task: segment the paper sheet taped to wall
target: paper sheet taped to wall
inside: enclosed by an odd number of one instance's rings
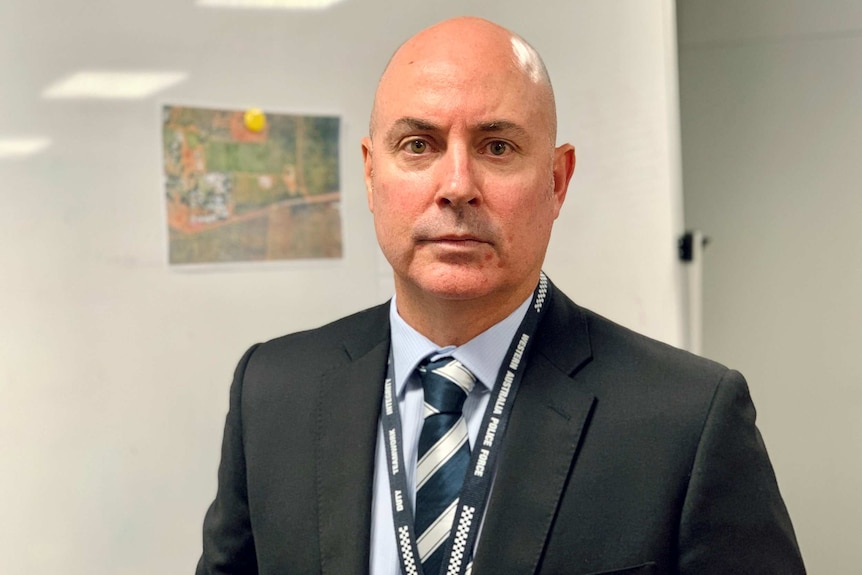
[[[246,110],[221,110],[166,105],[163,109],[163,159],[170,264],[185,264],[300,259],[340,258],[342,253],[338,143],[340,126],[339,117],[293,115],[266,113],[260,130],[250,130],[245,120]]]

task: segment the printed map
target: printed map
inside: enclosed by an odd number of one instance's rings
[[[258,133],[246,127],[243,110],[218,110],[165,105],[163,109],[163,152],[170,264],[182,264],[322,258],[341,258],[342,252],[338,148],[340,123],[338,117],[328,117],[266,114],[265,126]]]

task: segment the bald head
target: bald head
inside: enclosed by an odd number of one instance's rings
[[[426,73],[448,75],[452,80],[467,79],[475,85],[465,84],[464,90],[479,89],[488,76],[507,75],[520,84],[517,88],[524,91],[532,103],[539,105],[549,129],[552,146],[556,137],[556,112],[553,91],[547,69],[537,51],[518,35],[490,21],[473,17],[460,17],[441,22],[420,32],[406,41],[392,56],[380,80],[375,97],[369,128],[372,137],[379,126],[378,114],[394,90],[404,88],[403,77]]]

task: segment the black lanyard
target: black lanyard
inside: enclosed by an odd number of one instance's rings
[[[469,467],[462,487],[452,528],[454,535],[446,543],[444,559],[440,575],[464,575],[483,516],[504,434],[507,427],[515,396],[523,375],[527,352],[545,307],[544,302],[549,296],[551,285],[542,271],[530,305],[513,339],[498,374],[496,384],[484,413],[480,431],[472,451]],[[394,367],[391,350],[384,388],[382,420],[396,539],[403,575],[421,575],[422,571],[414,528],[413,514],[407,495],[409,490],[404,469],[403,442],[399,408],[394,386]]]

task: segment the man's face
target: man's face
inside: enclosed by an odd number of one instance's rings
[[[465,49],[436,41],[402,49],[383,76],[376,101],[372,137],[363,140],[368,199],[381,249],[394,269],[397,293],[450,299],[497,298],[515,297],[522,301],[536,284],[553,224],[562,204],[575,159],[571,145],[554,150],[552,100],[547,85],[535,80],[513,61],[511,45],[501,44],[496,52],[484,46]]]

